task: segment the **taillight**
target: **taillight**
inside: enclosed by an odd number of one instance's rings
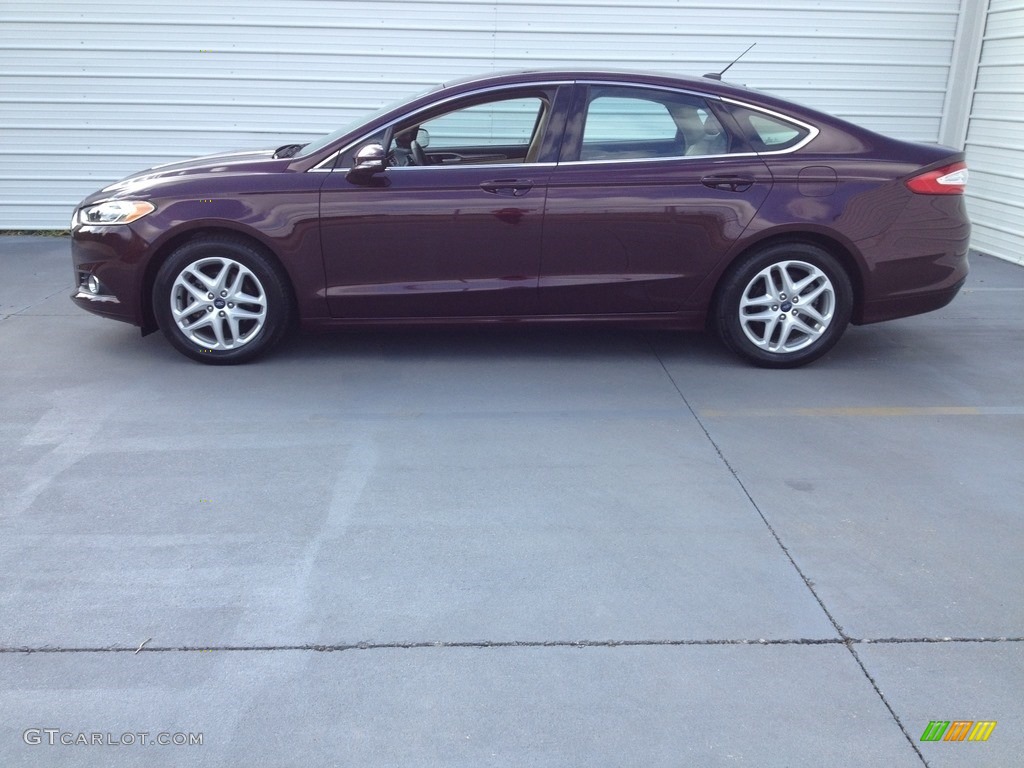
[[[956,195],[963,194],[968,180],[968,170],[965,162],[959,162],[918,175],[906,181],[906,186],[912,191],[919,194],[940,195]]]

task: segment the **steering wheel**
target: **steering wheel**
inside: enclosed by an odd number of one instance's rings
[[[418,166],[426,166],[428,163],[425,153],[421,145],[415,140],[411,140],[409,147],[412,158],[412,164]]]

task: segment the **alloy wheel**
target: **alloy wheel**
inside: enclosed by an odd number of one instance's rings
[[[833,320],[836,306],[835,288],[829,278],[820,268],[804,261],[788,260],[772,264],[759,271],[749,282],[743,291],[738,308],[739,321],[745,337],[758,348],[770,353],[790,353],[809,347],[823,335]]]
[[[233,350],[243,346],[256,338],[264,326],[267,317],[268,301],[263,285],[251,270],[239,262],[226,257],[208,257],[194,261],[180,271],[170,290],[170,310],[174,322],[185,337],[204,348],[215,351]]]

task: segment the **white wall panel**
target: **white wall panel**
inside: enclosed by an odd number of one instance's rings
[[[971,174],[968,189],[968,206],[973,224],[972,246],[980,250],[1024,265],[1024,3],[1019,0],[991,0],[983,39],[974,99],[971,109],[967,135],[967,157]]]
[[[0,228],[65,228],[71,207],[85,194],[133,170],[176,159],[223,150],[274,145],[319,135],[377,106],[440,81],[495,70],[552,66],[636,68],[695,74],[721,68],[751,42],[758,44],[726,77],[847,117],[868,127],[905,138],[934,141],[939,135],[961,0],[783,0],[772,4],[747,0],[506,0],[502,2],[395,0],[348,2],[340,0],[159,0],[0,1]],[[993,40],[988,58],[1013,57]]]

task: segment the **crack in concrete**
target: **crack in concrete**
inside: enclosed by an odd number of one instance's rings
[[[838,645],[845,646],[853,652],[852,645],[872,645],[927,643],[1011,643],[1024,642],[1024,637],[945,637],[940,638],[854,638],[698,639],[548,640],[526,641],[515,640],[503,641],[419,641],[359,642],[326,644],[314,643],[266,645],[188,645],[166,646],[145,644],[141,647],[135,646],[0,646],[0,654],[120,653],[223,652],[255,652],[298,651],[329,652],[358,650],[492,648],[604,648],[633,647],[750,646],[809,646]]]
[[[63,293],[69,293],[73,290],[73,286],[69,285],[67,287],[63,287],[44,297],[15,311],[6,313],[1,319],[5,319],[12,317],[23,316],[23,314],[38,306]],[[37,315],[26,315],[25,316],[33,317]],[[49,315],[38,315],[41,316],[51,316]],[[62,314],[57,316],[66,316]]]
[[[700,416],[688,400],[648,337],[645,338],[651,351],[684,404],[721,460],[753,507],[776,542],[841,638],[844,644],[879,698],[903,734],[907,742],[926,768],[930,767],[921,750],[854,649],[854,644],[816,590],[813,583],[800,567],[793,556],[756,501],[703,422]]]

